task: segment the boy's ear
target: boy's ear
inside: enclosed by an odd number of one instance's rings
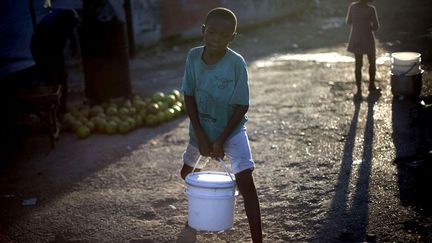
[[[202,34],[204,34],[205,30],[205,26],[206,28],[205,24],[202,24]]]

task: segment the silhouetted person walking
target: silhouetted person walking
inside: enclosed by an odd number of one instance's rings
[[[30,46],[32,55],[35,62],[38,75],[38,80],[41,84],[48,85],[61,84],[62,88],[61,109],[64,111],[66,107],[67,80],[67,73],[65,65],[64,50],[67,40],[70,39],[70,46],[72,55],[75,55],[77,48],[77,41],[74,35],[74,29],[78,23],[78,16],[75,10],[71,9],[52,9],[49,14],[42,18],[36,27],[32,37]]]

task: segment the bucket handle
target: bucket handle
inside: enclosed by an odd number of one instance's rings
[[[403,77],[407,75],[415,66],[419,64],[419,62],[415,62],[408,70],[400,75],[401,76]]]
[[[233,178],[231,173],[229,172],[227,167],[226,164],[222,158],[217,158],[216,160],[222,165],[225,171],[229,176],[231,180],[235,183],[235,182],[234,178]],[[192,172],[193,174],[195,170],[202,157],[203,156],[200,156],[195,164],[193,168]],[[207,160],[205,162],[203,167],[205,167],[206,164],[210,161],[210,157],[207,157]]]
[[[233,182],[235,183],[235,181],[232,176],[231,173],[229,173],[225,162],[220,158],[217,159],[220,164],[222,164],[224,169],[230,177]]]

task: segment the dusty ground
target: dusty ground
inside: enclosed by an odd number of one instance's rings
[[[362,101],[353,100],[354,85],[353,62],[344,62],[291,60],[286,54],[336,53],[342,56],[350,55],[344,50],[349,29],[343,24],[347,3],[323,0],[319,11],[308,12],[303,19],[285,20],[253,30],[241,31],[232,48],[243,54],[249,64],[252,105],[249,112],[248,132],[257,167],[254,174],[261,202],[265,242],[355,242],[364,241],[425,242],[432,241],[431,201],[423,197],[431,191],[419,185],[431,182],[426,177],[429,171],[409,169],[401,162],[399,166],[393,162],[399,158],[415,155],[419,146],[419,137],[409,115],[414,101],[393,99],[389,83],[389,62],[378,66],[378,84],[383,90],[381,95],[368,94],[365,81]],[[185,185],[178,175],[181,164],[181,154],[187,143],[188,122],[185,116],[155,128],[143,128],[126,135],[109,135],[96,134],[85,140],[79,140],[72,134],[62,133],[55,149],[50,149],[46,135],[36,133],[29,136],[0,172],[0,240],[7,237],[14,242],[249,242],[250,237],[241,197],[237,199],[234,228],[226,232],[214,233],[197,232],[185,226],[187,215],[187,199],[184,193]],[[425,46],[430,40],[425,37],[430,19],[431,2],[424,0],[415,0],[408,12],[406,1],[382,0],[377,3],[383,28],[378,37],[378,56],[396,50],[428,50]],[[172,46],[167,44],[141,53],[131,64],[135,92],[144,95],[159,90],[165,91],[179,86],[186,50],[198,43],[191,42]],[[73,69],[71,103],[80,101],[83,85],[79,69]],[[426,64],[427,71],[423,78],[426,91],[431,79],[430,71]],[[31,198],[38,198],[35,205],[23,206],[22,201]],[[396,25],[402,18],[404,25]],[[394,25],[401,26],[395,33]],[[219,168],[214,163],[209,169]]]

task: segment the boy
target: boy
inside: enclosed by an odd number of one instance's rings
[[[204,46],[193,48],[188,53],[184,75],[181,89],[184,94],[186,108],[190,121],[189,131],[190,141],[183,156],[184,164],[180,174],[183,179],[191,172],[197,160],[202,156],[217,158],[222,158],[226,155],[232,163],[232,169],[235,174],[237,186],[244,199],[244,203],[253,242],[262,242],[262,234],[260,208],[258,197],[252,175],[253,170],[255,166],[251,155],[250,148],[245,126],[247,119],[246,113],[249,106],[249,93],[247,67],[243,57],[227,47],[236,35],[237,18],[233,12],[225,8],[215,8],[208,13],[202,29]]]

